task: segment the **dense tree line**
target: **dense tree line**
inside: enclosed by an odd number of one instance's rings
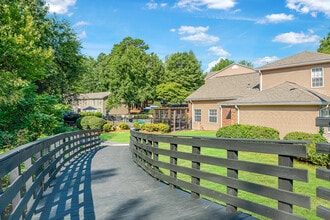
[[[84,58],[80,52],[81,45],[76,35],[71,28],[68,22],[52,17],[47,14],[47,8],[42,0],[1,0],[0,9],[0,114],[0,148],[14,146],[35,140],[41,136],[48,135],[63,131],[63,125],[62,114],[67,108],[59,103],[63,94],[74,93],[78,86],[73,82],[78,82],[79,77],[84,68]]]

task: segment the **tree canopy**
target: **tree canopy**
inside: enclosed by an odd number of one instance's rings
[[[327,36],[320,40],[320,45],[317,51],[323,53],[330,54],[330,31]]]

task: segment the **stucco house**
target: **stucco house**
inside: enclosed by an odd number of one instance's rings
[[[222,120],[218,123],[218,127],[209,125],[211,124],[202,117],[199,127],[194,121],[192,125],[192,129],[199,129],[204,128],[210,130],[215,130],[219,128],[233,123],[258,125],[272,127],[280,131],[280,136],[282,137],[289,132],[296,131],[300,131],[312,133],[316,133],[320,130],[315,125],[315,118],[322,114],[328,114],[328,105],[330,101],[330,54],[325,54],[305,51],[289,57],[270,63],[255,70],[259,77],[259,88],[255,90],[253,94],[246,92],[242,92],[240,96],[234,95],[231,90],[226,91],[224,89],[229,85],[219,84],[217,90],[208,90],[208,92],[217,94],[218,97],[222,96],[231,97],[231,99],[224,99],[220,100],[216,103],[219,116]],[[203,109],[196,100],[203,97],[199,95],[198,90],[186,99],[191,102],[192,114],[197,108],[197,119],[199,119],[199,109]],[[233,78],[232,86],[232,90],[241,91],[241,83],[247,73],[242,73],[238,75],[234,72],[232,76],[242,77],[241,79]],[[221,70],[217,76],[206,80],[204,87],[208,89],[208,84],[212,81],[222,77]],[[213,101],[211,100],[204,100],[204,105]],[[207,104],[203,107],[207,109]],[[230,114],[227,113],[230,108]],[[196,115],[193,116],[193,122]],[[230,118],[230,123],[227,122]]]

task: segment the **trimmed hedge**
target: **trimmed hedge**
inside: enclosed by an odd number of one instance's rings
[[[232,125],[221,128],[217,131],[216,135],[217,137],[226,138],[238,138],[257,139],[273,139],[278,140],[280,139],[279,135],[279,131],[275,129],[267,127],[239,124],[234,124],[236,125]]]
[[[162,123],[157,123],[159,124],[144,124],[140,126],[141,130],[144,131],[150,132],[154,132],[169,133],[170,131],[170,126],[166,124]]]
[[[107,123],[103,125],[102,130],[105,132],[110,132],[112,128],[112,124],[108,123]]]
[[[102,129],[103,125],[107,122],[103,119],[95,116],[85,116],[81,118],[80,123],[81,128],[85,130],[92,129]]]
[[[102,117],[102,113],[100,112],[80,112],[79,114],[82,116],[95,116],[101,118]]]
[[[121,122],[116,126],[121,130],[129,130],[129,125],[123,122]]]
[[[306,140],[311,142],[308,146],[308,157],[307,161],[314,164],[321,166],[325,166],[330,162],[330,158],[329,155],[316,153],[316,143],[325,143],[328,141],[320,134],[313,134],[302,132],[291,132],[286,135],[283,139],[286,140]],[[298,158],[299,160],[306,161],[306,159],[302,158]]]

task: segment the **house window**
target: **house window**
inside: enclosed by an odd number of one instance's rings
[[[97,102],[99,106],[102,105],[102,100],[98,100]]]
[[[209,122],[212,123],[217,123],[217,109],[209,109]]]
[[[195,109],[194,112],[194,121],[197,122],[201,122],[201,109]]]
[[[312,86],[312,88],[323,87],[324,85],[324,79],[323,72],[323,68],[317,67],[319,68],[313,68],[311,72]]]

